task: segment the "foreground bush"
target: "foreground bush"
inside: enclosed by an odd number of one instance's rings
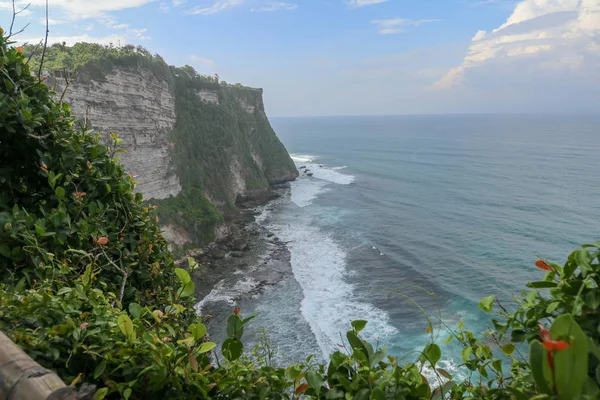
[[[206,336],[206,328],[192,309],[194,287],[187,270],[176,268],[151,208],[145,207],[139,194],[134,194],[133,178],[125,174],[117,158],[120,139],[115,135],[109,149],[70,116],[68,105],[55,102],[53,94],[32,72],[19,48],[12,48],[0,31],[0,281],[0,329],[42,365],[55,370],[66,383],[76,386],[86,382],[97,386],[96,398],[155,399],[172,398],[255,399],[292,399],[301,396],[323,399],[434,399],[451,398],[522,399],[532,398],[563,399],[598,398],[600,373],[598,343],[600,329],[598,280],[600,243],[587,245],[571,254],[564,266],[540,260],[535,265],[548,273],[542,281],[532,283],[515,311],[510,312],[489,296],[479,306],[490,313],[495,305],[501,310],[492,322],[495,329],[480,336],[459,327],[449,337],[463,345],[463,369],[472,372],[470,380],[459,382],[438,366],[443,351],[433,338],[413,359],[387,356],[385,348],[375,348],[359,336],[367,321],[354,321],[347,335],[343,351],[333,353],[327,366],[310,359],[283,369],[272,364],[267,349],[257,346],[250,356],[244,356],[243,328],[254,317],[243,318],[237,309],[227,320],[228,339],[220,345],[220,356]],[[422,375],[423,367],[436,371],[437,381],[430,384]],[[190,258],[188,271],[197,265]]]

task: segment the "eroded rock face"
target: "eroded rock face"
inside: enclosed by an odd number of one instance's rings
[[[110,133],[116,133],[123,141],[122,147],[127,151],[118,155],[127,172],[135,176],[138,183],[136,190],[142,193],[145,198],[162,199],[181,192],[181,185],[173,164],[169,150],[170,144],[168,138],[176,122],[174,95],[167,82],[146,69],[126,70],[116,68],[105,75],[105,80],[78,79],[70,84],[64,98],[71,107],[72,114],[84,120],[88,126],[100,133],[108,140]],[[59,81],[56,89],[57,93],[62,93],[64,85]]]

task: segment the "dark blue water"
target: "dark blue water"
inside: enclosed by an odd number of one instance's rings
[[[304,292],[302,312],[312,328],[322,349],[329,344],[319,338],[341,329],[338,325],[361,313],[376,320],[376,337],[398,355],[417,349],[426,341],[427,320],[407,297],[413,299],[430,315],[438,315],[451,326],[461,320],[474,330],[483,329],[489,320],[476,309],[480,298],[493,293],[510,305],[511,297],[520,293],[527,282],[543,275],[532,264],[539,256],[561,262],[580,244],[600,239],[600,117],[534,116],[403,116],[388,117],[276,118],[271,121],[279,137],[300,164],[312,158],[309,168],[319,169],[312,178],[302,177],[292,188],[292,202],[283,205],[274,222],[296,231],[288,237],[294,243],[316,241],[313,245],[291,247],[294,272]],[[322,314],[324,310],[339,320],[332,322]],[[332,284],[318,284],[321,279]],[[456,357],[451,348],[449,358]]]

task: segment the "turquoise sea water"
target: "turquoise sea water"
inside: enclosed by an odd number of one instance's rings
[[[477,304],[483,296],[494,294],[510,306],[512,296],[520,293],[526,283],[544,275],[532,265],[539,256],[560,262],[580,244],[600,239],[600,117],[528,116],[405,116],[395,117],[276,118],[271,121],[277,133],[299,166],[307,166],[314,176],[303,176],[292,184],[291,194],[258,219],[287,243],[290,250],[293,275],[266,294],[243,306],[245,310],[261,313],[256,323],[266,327],[288,358],[299,359],[309,353],[326,354],[336,349],[351,319],[369,319],[368,338],[389,347],[391,354],[402,355],[421,349],[427,339],[425,318],[408,296],[432,315],[439,314],[444,323],[455,327],[460,319],[472,330],[484,330],[490,318],[478,310]],[[445,347],[446,368],[453,369],[460,358],[460,348]],[[440,341],[447,336],[439,329]]]

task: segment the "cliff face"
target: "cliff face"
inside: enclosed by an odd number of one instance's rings
[[[128,172],[135,176],[139,183],[137,189],[147,199],[165,199],[159,204],[164,210],[160,218],[164,219],[165,235],[176,245],[182,246],[188,243],[202,244],[214,237],[214,230],[220,219],[214,207],[225,213],[235,211],[236,199],[263,194],[271,185],[295,179],[298,174],[294,164],[270,125],[264,109],[262,90],[211,82],[189,70],[163,66],[162,73],[157,73],[145,64],[105,67],[101,75],[88,73],[84,68],[69,85],[64,98],[70,104],[72,113],[105,137],[109,143],[109,133],[116,133],[123,141],[122,148],[127,151],[118,155]],[[58,94],[65,88],[58,77],[54,82]]]
[[[174,95],[167,82],[158,78],[151,72],[145,69],[131,70],[117,69],[105,75],[105,80],[79,79],[71,83],[65,95],[65,101],[70,104],[72,113],[86,122],[88,126],[107,137],[109,133],[116,133],[124,141],[122,146],[127,152],[119,154],[121,161],[138,182],[137,190],[147,198],[162,199],[178,193],[182,190],[169,149],[174,144],[168,139],[176,123]],[[60,93],[65,89],[59,79],[56,90]]]

